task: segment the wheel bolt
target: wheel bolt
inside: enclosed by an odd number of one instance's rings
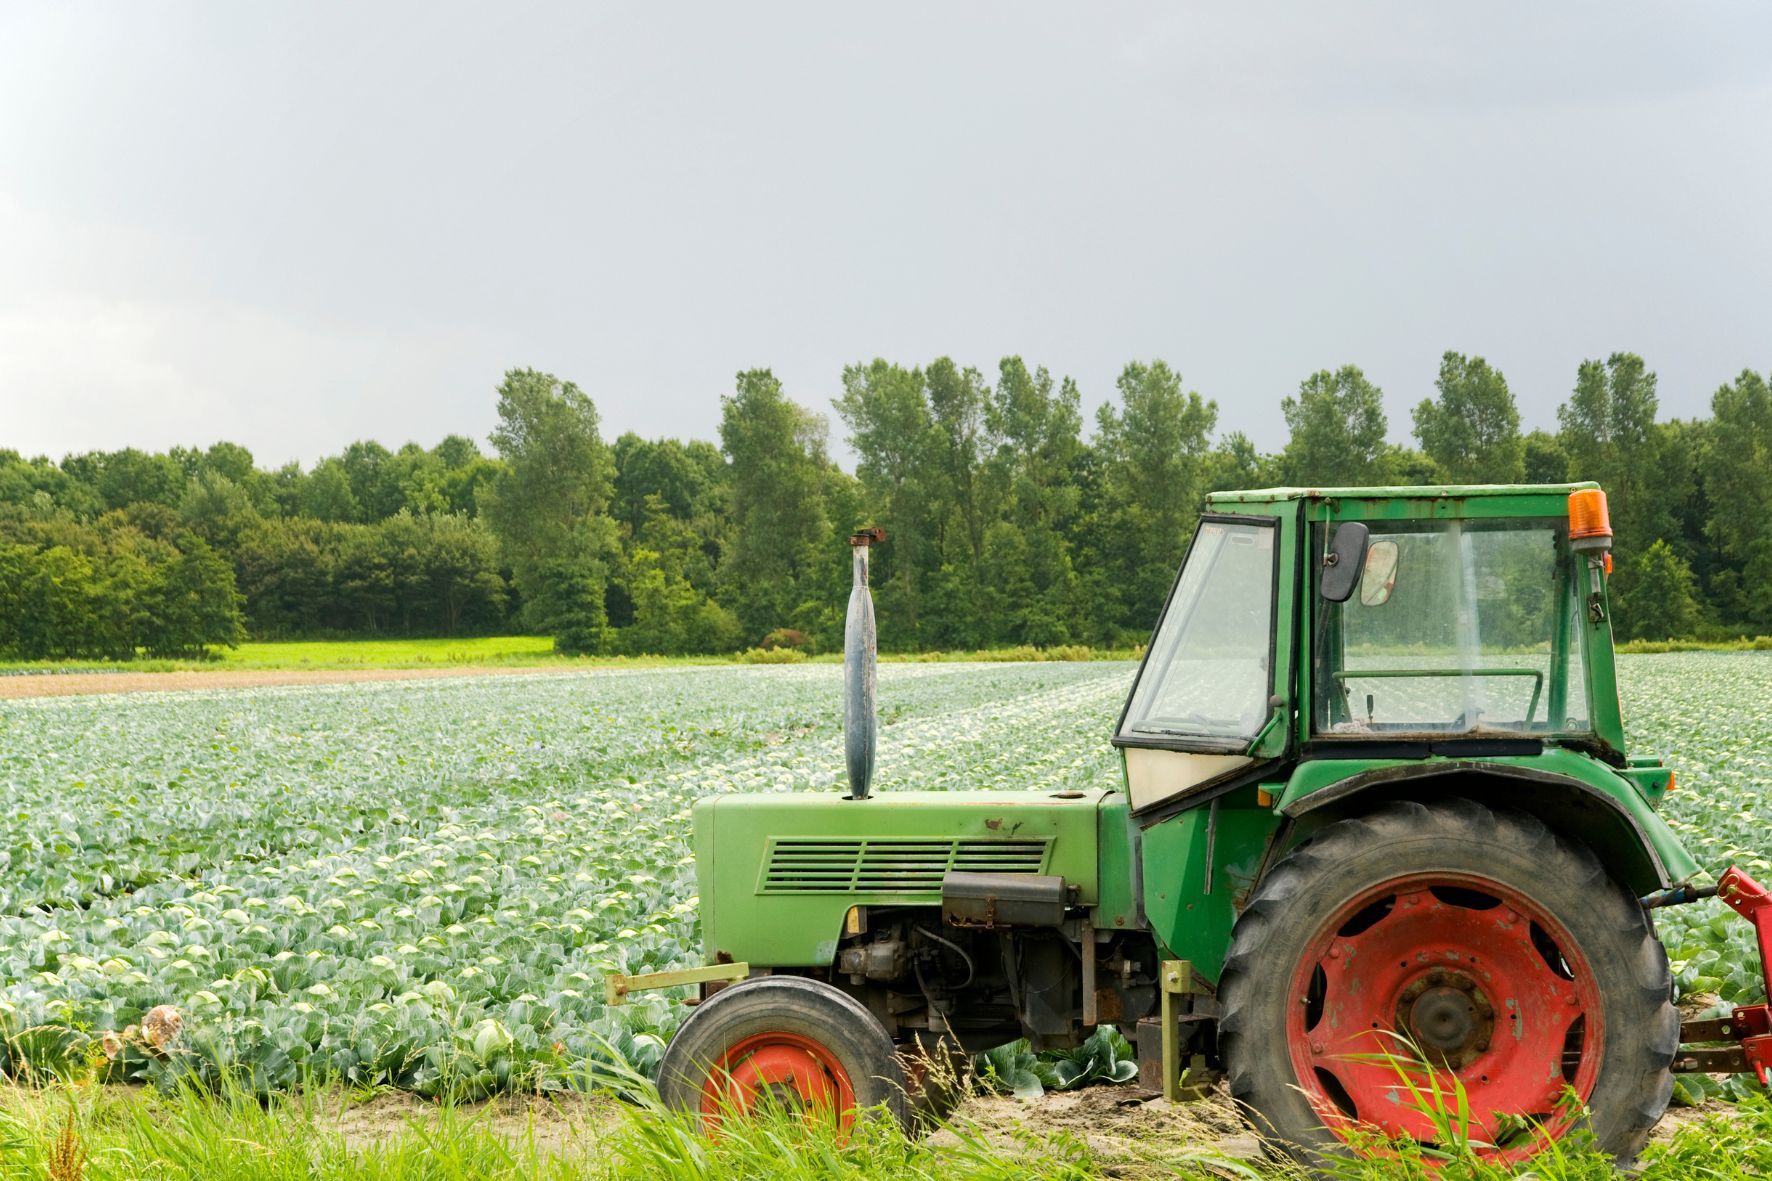
[[[1312,1052],[1319,1055],[1323,1053],[1325,1048],[1323,1043],[1319,1042],[1313,1042],[1311,1045]]]

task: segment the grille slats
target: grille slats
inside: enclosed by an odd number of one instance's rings
[[[758,893],[913,893],[939,895],[943,876],[951,870],[979,872],[1039,874],[1045,871],[1052,838],[859,838],[851,839],[783,837],[770,840]]]

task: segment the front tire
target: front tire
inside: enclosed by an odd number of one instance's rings
[[[1282,860],[1257,888],[1237,922],[1221,985],[1220,1043],[1234,1097],[1248,1107],[1269,1144],[1309,1162],[1318,1161],[1358,1130],[1437,1144],[1443,1128],[1409,1099],[1409,1079],[1449,1094],[1453,1075],[1469,1100],[1471,1145],[1497,1162],[1527,1158],[1551,1138],[1585,1125],[1603,1150],[1624,1162],[1635,1157],[1668,1103],[1680,1033],[1667,958],[1643,910],[1584,846],[1562,840],[1531,816],[1455,800],[1390,803],[1366,816],[1332,823]],[[1570,1090],[1588,1109],[1585,1121],[1564,1100]]]
[[[878,1020],[854,998],[822,982],[795,976],[770,976],[749,980],[718,991],[692,1011],[668,1046],[659,1069],[659,1094],[667,1107],[696,1114],[705,1128],[715,1128],[723,1116],[747,1113],[763,1102],[775,1102],[836,1120],[844,1131],[852,1125],[858,1111],[881,1106],[904,1127],[909,1121],[905,1074],[893,1041]]]

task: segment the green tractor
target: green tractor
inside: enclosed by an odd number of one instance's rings
[[[937,1102],[929,1065],[1026,1037],[1035,1049],[1074,1046],[1097,1026],[1114,1025],[1135,1044],[1144,1086],[1173,1096],[1222,1076],[1271,1146],[1311,1160],[1364,1133],[1434,1142],[1435,1122],[1408,1094],[1462,1088],[1474,1140],[1499,1159],[1523,1157],[1580,1125],[1620,1160],[1635,1156],[1669,1101],[1674,1070],[1765,1073],[1772,1064],[1772,1020],[1765,1005],[1682,1027],[1652,909],[1718,894],[1757,926],[1763,955],[1772,958],[1772,900],[1733,868],[1713,887],[1656,812],[1674,774],[1625,748],[1607,593],[1611,535],[1603,492],[1590,483],[1554,486],[1280,489],[1213,494],[1199,523],[1111,738],[1123,757],[1124,782],[1088,792],[910,792],[873,795],[873,616],[865,579],[874,531],[855,536],[845,716],[851,794],[723,795],[698,803],[694,839],[707,967],[607,982],[612,1002],[642,987],[700,986],[660,1068],[663,1098],[712,1122],[766,1100],[852,1113],[878,1106],[909,1124]]]

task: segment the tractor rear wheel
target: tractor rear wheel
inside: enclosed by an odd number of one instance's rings
[[[1233,1091],[1273,1147],[1314,1163],[1351,1136],[1377,1134],[1444,1148],[1462,1106],[1469,1116],[1468,1145],[1497,1162],[1529,1158],[1546,1140],[1585,1125],[1602,1149],[1624,1162],[1635,1157],[1669,1101],[1679,1026],[1667,957],[1637,899],[1609,877],[1587,847],[1561,839],[1531,816],[1454,799],[1388,804],[1366,816],[1332,823],[1285,857],[1257,887],[1236,925],[1221,985],[1220,1045]],[[1453,1120],[1434,1117],[1435,1098]]]
[[[723,1117],[746,1114],[762,1104],[775,1103],[815,1118],[830,1119],[846,1132],[859,1111],[882,1105],[903,1127],[909,1124],[905,1071],[889,1033],[860,1002],[830,985],[803,977],[771,976],[753,979],[718,991],[692,1011],[668,1046],[659,1070],[659,1094],[666,1106],[698,1115],[704,1127],[715,1128]]]

